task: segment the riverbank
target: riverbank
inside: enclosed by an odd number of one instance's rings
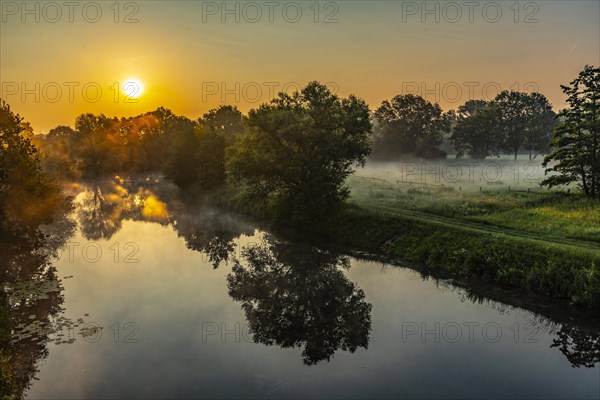
[[[483,232],[459,225],[451,226],[441,223],[403,216],[392,216],[358,207],[349,207],[337,217],[335,223],[321,226],[320,230],[333,240],[341,241],[346,246],[421,265],[423,270],[440,273],[449,273],[460,278],[478,277],[484,281],[513,287],[561,299],[573,304],[589,307],[600,307],[600,253],[594,250],[489,232]]]
[[[351,197],[350,201],[339,211],[322,219],[318,223],[303,227],[302,231],[320,236],[328,242],[355,251],[366,253],[400,263],[409,263],[425,273],[449,275],[461,280],[476,278],[492,284],[506,286],[525,293],[534,293],[555,298],[570,304],[590,308],[600,308],[600,252],[595,241],[581,241],[574,238],[561,240],[554,236],[513,227],[500,229],[492,224],[470,221],[407,209],[379,207],[365,202],[356,197]],[[263,219],[272,220],[267,207],[254,205],[244,200],[239,187],[225,187],[211,200],[219,205]]]

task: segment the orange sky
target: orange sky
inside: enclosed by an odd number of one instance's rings
[[[46,132],[56,125],[73,123],[78,113],[89,112],[126,117],[163,106],[194,119],[221,103],[235,104],[244,112],[270,99],[271,95],[283,89],[293,89],[311,80],[326,82],[340,95],[356,94],[366,100],[373,110],[385,99],[398,94],[413,92],[438,102],[446,109],[456,108],[470,98],[491,98],[501,89],[537,90],[546,95],[557,110],[565,105],[560,86],[572,80],[585,64],[600,65],[600,1],[550,1],[522,2],[506,1],[465,3],[461,2],[346,1],[328,2],[273,2],[122,1],[77,2],[72,7],[60,2],[1,2],[0,35],[0,96],[31,123],[37,132]],[[144,93],[136,102],[126,103],[120,85],[133,76],[145,85]]]

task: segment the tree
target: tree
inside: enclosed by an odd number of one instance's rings
[[[211,189],[217,187],[225,181],[225,152],[227,145],[227,140],[224,134],[213,131],[199,131],[198,136],[198,144],[197,151],[195,155],[197,162],[200,166],[197,170],[197,183],[201,189]]]
[[[539,93],[530,93],[526,103],[526,110],[527,120],[524,138],[524,146],[529,152],[529,161],[539,154],[548,151],[551,138],[551,134],[555,124],[556,113],[552,109],[552,107],[545,96]]]
[[[96,115],[89,113],[78,115],[75,121],[75,129],[82,135],[89,135],[96,132],[109,129],[111,126],[113,121],[104,115],[105,114]]]
[[[227,169],[234,178],[247,183],[255,204],[271,203],[284,217],[306,219],[318,218],[339,204],[349,193],[343,184],[355,165],[364,165],[365,157],[370,153],[369,138],[371,127],[368,107],[364,101],[352,95],[343,100],[330,92],[326,86],[312,81],[301,91],[290,95],[282,93],[269,104],[265,104],[249,112],[248,123],[251,131],[240,138],[227,152]]]
[[[391,101],[385,100],[375,112],[375,117],[378,121],[380,128],[374,139],[374,153],[386,157],[392,157],[409,154],[427,158],[433,158],[445,155],[439,148],[442,143],[444,135],[450,132],[451,122],[449,117],[443,113],[441,108],[437,103],[433,104],[419,96],[408,94],[394,97]]]
[[[32,226],[51,221],[51,216],[58,207],[64,206],[64,198],[59,187],[49,180],[42,172],[36,148],[32,145],[31,140],[23,135],[24,130],[28,126],[18,114],[14,114],[6,102],[0,100],[0,209],[1,225],[8,224],[17,224],[21,226]]]
[[[124,151],[122,144],[121,136],[119,131],[120,123],[117,118],[107,118],[104,114],[96,115],[89,113],[79,115],[75,121],[76,136],[78,139],[74,151],[81,164],[82,172],[85,178],[94,179],[102,176],[107,173],[118,172],[122,165],[127,156]]]
[[[69,126],[60,125],[54,128],[49,131],[46,140],[50,143],[56,143],[62,140],[68,141],[73,139],[78,133]]]
[[[222,105],[217,108],[210,110],[201,117],[198,121],[201,131],[208,131],[223,135],[227,140],[231,144],[236,137],[246,132],[243,115],[235,106],[226,105]]]
[[[168,154],[162,168],[163,173],[176,184],[184,187],[189,186],[195,182],[197,178],[197,168],[196,154],[198,147],[198,138],[194,135],[193,131],[184,130],[171,137]]]
[[[456,117],[457,121],[452,133],[450,140],[453,146],[461,153],[468,153],[473,159],[483,159],[489,156],[498,155],[502,142],[502,131],[499,124],[500,120],[500,114],[498,109],[493,103],[483,100],[469,100],[463,105],[459,107]]]
[[[544,167],[554,161],[558,163],[546,169],[546,174],[553,172],[555,173],[544,180],[541,184],[551,187],[559,185],[566,185],[576,182],[590,198],[600,199],[600,67],[586,66],[576,79],[571,82],[569,86],[561,85],[563,92],[568,96],[567,101],[570,107],[561,111],[559,115],[562,121],[553,131],[551,145],[554,149],[544,160]]]
[[[246,129],[244,125],[244,118],[241,112],[234,106],[225,105],[208,111],[198,121],[196,128],[196,133],[199,143],[196,155],[196,159],[200,165],[198,172],[198,186],[202,189],[210,189],[220,185],[225,181],[225,151],[227,147],[232,145],[240,135],[246,134]]]
[[[514,159],[517,160],[518,152],[525,140],[525,136],[527,125],[528,116],[526,112],[526,106],[529,99],[527,93],[515,91],[503,91],[498,94],[494,100],[494,104],[498,107],[500,114],[500,123],[503,130],[504,138],[502,146],[502,150],[514,154]]]

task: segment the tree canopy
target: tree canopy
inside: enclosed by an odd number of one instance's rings
[[[456,115],[456,125],[453,130],[450,140],[453,146],[458,150],[460,154],[466,153],[475,159],[483,159],[489,156],[498,156],[502,145],[502,134],[500,126],[500,112],[493,102],[482,100],[469,100],[464,105],[460,106]]]
[[[570,107],[561,111],[559,115],[562,121],[553,132],[551,145],[554,150],[544,159],[544,166],[551,165],[545,172],[550,175],[541,183],[550,187],[575,183],[591,198],[600,199],[600,67],[586,66],[582,72],[568,85],[561,86],[564,93],[568,96],[567,101]]]
[[[374,154],[380,155],[386,158],[395,157],[399,155],[413,155],[425,158],[434,158],[446,155],[439,148],[442,143],[444,135],[450,132],[451,126],[451,118],[445,114],[437,103],[433,104],[421,97],[411,94],[395,96],[391,101],[385,100],[375,112],[374,115],[378,122],[379,129],[374,138]]]
[[[364,101],[352,95],[342,100],[331,93],[327,87],[317,82],[311,82],[301,91],[290,95],[283,93],[269,103],[249,112],[248,119],[249,133],[239,139],[228,151],[227,167],[233,177],[246,183],[254,197],[272,205],[284,216],[291,218],[311,218],[324,215],[349,194],[343,183],[355,165],[363,165],[370,151],[369,138],[371,127],[368,107]]]

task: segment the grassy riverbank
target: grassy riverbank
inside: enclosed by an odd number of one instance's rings
[[[351,207],[337,217],[335,223],[321,226],[320,230],[327,233],[330,238],[346,246],[418,264],[423,270],[448,273],[464,278],[476,277],[484,280],[566,300],[570,303],[593,307],[600,306],[600,252],[592,249],[485,231],[459,225],[454,226],[445,223],[404,216],[394,216],[360,207]]]
[[[301,230],[322,236],[329,242],[351,249],[385,257],[400,262],[407,262],[424,271],[448,274],[464,279],[475,278],[496,284],[549,296],[574,304],[589,307],[600,307],[600,206],[580,197],[555,194],[501,193],[459,193],[448,191],[411,189],[400,190],[382,183],[363,183],[352,177],[349,183],[352,195],[343,210]],[[219,202],[237,210],[269,220],[269,208],[264,205],[257,206],[243,199],[240,187],[229,187],[220,192]]]

